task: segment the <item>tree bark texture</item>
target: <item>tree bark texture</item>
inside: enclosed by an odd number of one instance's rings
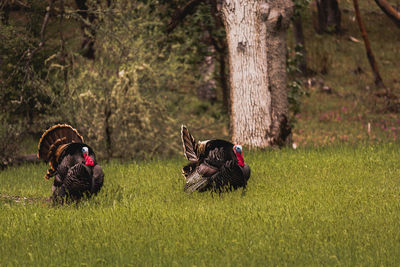
[[[376,61],[374,55],[372,51],[368,37],[365,26],[361,18],[358,2],[358,0],[353,0],[353,1],[356,17],[364,42],[368,59],[372,69],[374,76],[375,85],[379,88],[383,88],[385,87],[382,79],[380,75]]]
[[[292,2],[285,0],[266,1],[248,0],[225,0],[222,4],[222,11],[228,43],[230,70],[231,95],[231,114],[230,118],[232,130],[232,136],[233,142],[254,147],[263,147],[280,145],[286,141],[288,136],[287,132],[288,124],[288,105],[287,96],[285,34],[289,24],[292,11]]]
[[[271,12],[272,17],[268,20],[267,29],[267,46],[268,50],[267,61],[268,70],[269,86],[271,93],[271,113],[272,123],[270,127],[270,130],[267,134],[267,139],[270,146],[278,146],[280,147],[290,142],[291,127],[289,121],[289,111],[288,96],[286,54],[287,56],[286,32],[289,27],[293,10],[293,9],[279,9],[279,13],[275,13]]]
[[[318,26],[316,30],[319,34],[326,32],[330,33],[331,32],[340,32],[341,28],[341,13],[339,7],[338,1],[336,0],[316,0],[317,7],[318,13]]]
[[[215,70],[215,54],[216,52],[214,47],[210,44],[208,46],[208,54],[204,56],[201,68],[201,83],[197,90],[197,95],[199,99],[211,101],[216,101],[217,96],[216,93],[216,87],[217,83],[214,76]]]
[[[400,28],[400,12],[399,12],[394,8],[390,5],[390,3],[385,0],[375,0],[376,3],[387,16]]]

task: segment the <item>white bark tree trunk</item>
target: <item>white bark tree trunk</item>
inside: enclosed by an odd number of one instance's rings
[[[286,52],[285,33],[290,21],[292,6],[291,0],[224,0],[222,4],[222,11],[227,37],[229,53],[231,93],[231,122],[233,142],[255,147],[279,146],[286,142],[290,133],[290,127],[288,123],[288,112],[286,70]]]
[[[197,95],[199,99],[211,101],[215,101],[217,97],[216,92],[217,83],[214,76],[215,70],[215,54],[216,52],[214,47],[210,44],[208,47],[208,54],[204,57],[201,68],[201,83],[197,89]]]

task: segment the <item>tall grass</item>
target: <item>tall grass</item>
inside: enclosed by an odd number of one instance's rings
[[[196,193],[189,196],[183,192],[183,179],[180,175],[180,167],[185,163],[183,159],[124,164],[116,162],[104,164],[106,179],[104,188],[97,197],[79,204],[53,207],[43,199],[50,194],[51,184],[42,179],[46,165],[35,165],[9,169],[0,173],[0,266],[36,265],[46,266],[149,265],[185,266],[258,265],[396,265],[400,260],[400,176],[398,157],[400,146],[392,144],[383,146],[326,148],[316,149],[250,152],[245,157],[253,170],[246,193],[241,190],[224,194]],[[26,201],[17,202],[9,196],[28,196]]]

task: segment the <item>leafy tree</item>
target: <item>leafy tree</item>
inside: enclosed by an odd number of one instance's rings
[[[0,88],[0,103],[2,111],[8,114],[7,120],[12,123],[23,120],[30,126],[33,124],[34,118],[41,114],[49,113],[55,105],[53,100],[60,92],[59,88],[54,90],[48,86],[47,80],[49,68],[43,63],[55,52],[54,46],[47,49],[40,49],[43,45],[45,41],[44,33],[48,20],[45,15],[50,16],[50,10],[43,12],[47,6],[42,2],[30,1],[24,8],[24,13],[21,14],[19,21],[9,19],[6,24],[0,27],[0,34],[3,40],[0,44]]]
[[[69,82],[69,94],[73,106],[68,103],[65,108],[74,123],[90,140],[100,153],[108,158],[114,157],[125,158],[146,158],[155,155],[168,155],[181,149],[177,142],[179,133],[179,123],[166,113],[165,106],[175,98],[171,95],[177,95],[191,89],[181,82],[186,79],[191,85],[195,84],[195,77],[188,76],[193,72],[192,60],[196,47],[191,45],[192,40],[188,39],[179,44],[169,42],[165,35],[165,23],[161,20],[151,4],[128,1],[115,1],[112,9],[106,11],[96,10],[99,15],[99,24],[96,37],[96,57],[94,61],[88,61],[80,57],[73,63],[74,67]]]
[[[204,66],[209,66],[206,72],[203,72],[202,78],[206,78],[200,86],[198,91],[198,95],[207,95],[207,92],[202,92],[202,90],[210,90],[209,85],[217,83],[214,79],[218,80],[221,91],[223,103],[227,110],[229,110],[230,97],[227,70],[227,48],[225,31],[220,13],[217,9],[217,0],[193,0],[189,1],[166,1],[167,10],[171,10],[171,12],[162,16],[169,17],[167,32],[171,33],[180,25],[184,25],[182,27],[187,35],[184,38],[190,37],[199,40],[196,44],[199,48],[198,50],[199,56],[202,60]],[[214,69],[216,73],[206,73],[211,71]]]

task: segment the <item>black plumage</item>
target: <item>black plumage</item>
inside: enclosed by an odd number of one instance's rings
[[[49,163],[50,167],[45,176],[45,178],[55,177],[52,189],[52,197],[54,202],[63,202],[65,198],[73,200],[78,200],[85,196],[90,196],[99,192],[104,182],[104,174],[100,165],[97,164],[95,153],[88,145],[84,143],[83,138],[75,129],[68,125],[64,124],[58,124],[48,129],[42,136],[39,142],[38,149],[38,157]]]
[[[196,142],[192,135],[189,132],[186,126],[182,125],[181,134],[185,157],[191,162],[182,168],[182,172],[186,180],[185,191],[191,193],[195,191],[218,190],[218,191],[236,189],[240,187],[245,188],[250,177],[250,168],[247,163],[240,167],[237,156],[234,150],[234,144],[228,141],[216,139]]]

